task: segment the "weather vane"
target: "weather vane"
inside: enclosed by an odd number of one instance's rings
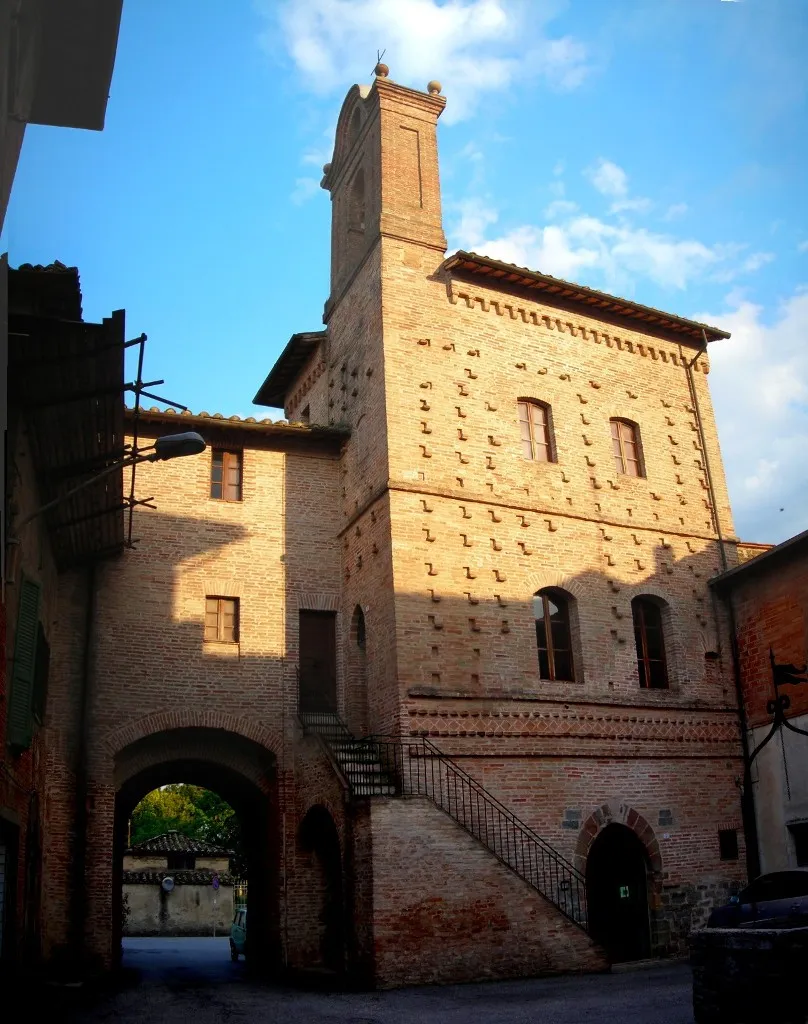
[[[375,73],[377,68],[381,62],[386,52],[386,48],[380,52],[377,48],[377,60],[374,69],[373,73]]]

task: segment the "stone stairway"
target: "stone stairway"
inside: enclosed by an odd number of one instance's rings
[[[319,736],[332,762],[345,779],[352,797],[397,796],[425,796],[477,840],[503,864],[557,908],[565,917],[584,931],[588,931],[585,878],[576,868],[457,764],[424,737],[354,737],[335,713],[299,713],[304,732]]]
[[[301,712],[300,717],[305,732],[320,736],[325,743],[339,770],[347,781],[352,795],[357,797],[394,796],[398,793],[393,775],[382,764],[380,751],[377,744],[355,738],[336,714],[323,712],[313,713]]]

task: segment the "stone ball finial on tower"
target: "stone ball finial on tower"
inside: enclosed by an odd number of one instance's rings
[[[326,176],[330,171],[332,166],[330,162],[328,162],[323,165],[323,172]]]
[[[438,95],[442,92],[442,87],[440,82],[436,80],[431,80],[427,86],[427,90],[430,95]]]
[[[385,63],[379,62],[375,67],[374,72],[377,77],[385,78],[389,76],[390,69]]]

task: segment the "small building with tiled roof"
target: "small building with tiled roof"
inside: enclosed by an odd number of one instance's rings
[[[129,935],[199,936],[225,933],[232,919],[234,879],[230,872],[230,861],[233,851],[184,834],[176,830],[171,830],[127,849],[123,859],[123,874],[124,934]]]

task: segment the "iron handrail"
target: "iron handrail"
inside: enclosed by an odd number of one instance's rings
[[[425,796],[476,839],[501,862],[553,904],[562,914],[579,927],[587,930],[586,881],[581,872],[467,772],[425,737],[372,735],[357,739],[335,715],[311,713],[301,717],[302,724],[319,732],[326,742],[344,745],[344,750],[332,752],[344,772],[352,796],[363,797],[385,794]]]

